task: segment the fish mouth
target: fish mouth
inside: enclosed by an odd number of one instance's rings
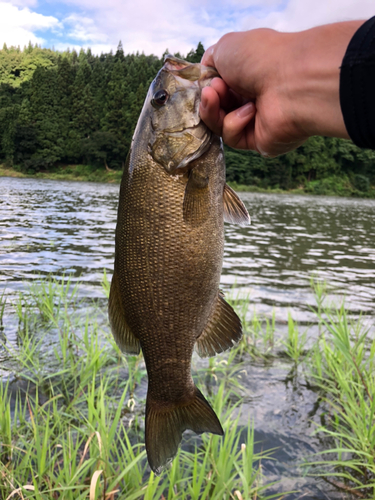
[[[199,63],[191,63],[171,55],[166,55],[164,61],[163,70],[174,75],[183,86],[187,86],[188,82],[198,82],[198,84],[201,88],[210,84],[210,81],[214,78],[220,76],[216,69],[211,67],[205,66]]]

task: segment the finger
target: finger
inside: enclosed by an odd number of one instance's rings
[[[212,131],[217,135],[221,136],[222,130],[222,126],[225,114],[225,112],[220,106],[220,99],[218,94],[212,87],[206,87],[202,89],[201,101],[199,113],[201,118]]]
[[[214,56],[215,48],[216,44],[215,44],[206,49],[206,50],[203,55],[201,60],[201,64],[206,66],[215,67]]]
[[[211,81],[210,85],[217,93],[219,95],[220,103],[220,107],[228,112],[240,107],[247,102],[247,100],[228,87],[226,83],[220,78],[215,78]]]
[[[230,146],[239,149],[248,149],[257,150],[254,137],[254,119],[256,112],[255,104],[252,102],[248,102],[243,106],[227,114],[226,115],[223,121],[222,128],[222,133],[223,141]]]

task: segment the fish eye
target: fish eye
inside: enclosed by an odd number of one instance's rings
[[[168,92],[164,89],[162,89],[157,91],[154,95],[152,100],[151,101],[152,106],[157,109],[164,105],[167,101],[169,97],[169,96]]]

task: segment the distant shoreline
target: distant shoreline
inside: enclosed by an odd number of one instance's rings
[[[118,170],[110,171],[106,171],[104,168],[100,169],[93,169],[89,166],[85,165],[68,165],[61,167],[55,167],[50,171],[43,171],[31,174],[21,172],[11,167],[6,167],[0,164],[0,177],[30,178],[35,179],[44,179],[68,181],[102,182],[105,183],[121,183],[122,171]]]
[[[55,167],[50,171],[44,171],[33,174],[25,174],[11,167],[7,167],[0,164],[0,177],[28,178],[35,179],[45,179],[67,181],[96,182],[118,184],[121,182],[122,174],[121,170],[107,171],[102,168],[98,169],[94,169],[88,165],[67,165],[60,167]],[[329,196],[353,197],[375,199],[375,189],[371,188],[366,194],[355,190],[340,192],[324,192],[318,193],[307,190],[302,186],[295,189],[285,190],[278,188],[264,188],[254,185],[244,185],[229,181],[228,184],[235,190],[239,192],[254,192],[276,194],[324,195]]]

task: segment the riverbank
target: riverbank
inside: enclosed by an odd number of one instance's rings
[[[287,336],[278,341],[274,321],[248,314],[249,298],[227,297],[240,315],[245,333],[242,341],[229,352],[210,359],[208,366],[194,370],[198,385],[208,397],[225,430],[224,438],[206,434],[199,437],[184,433],[183,446],[174,459],[171,468],[158,477],[148,469],[144,444],[144,409],[147,378],[142,355],[124,357],[113,341],[105,314],[106,300],[83,304],[78,299],[78,287],[65,280],[45,279],[34,282],[10,305],[18,320],[17,343],[0,341],[0,350],[14,361],[14,373],[9,373],[8,382],[0,384],[0,498],[7,499],[16,496],[39,500],[62,497],[67,500],[108,498],[185,500],[260,499],[300,499],[299,492],[289,493],[268,480],[263,472],[275,451],[272,444],[256,453],[253,423],[241,428],[238,420],[245,399],[241,374],[252,364],[268,366],[283,358],[290,367],[288,378],[293,386],[300,379],[319,393],[321,405],[320,423],[315,430],[326,447],[318,455],[307,454],[299,465],[306,474],[325,478],[339,493],[328,498],[347,498],[373,499],[375,492],[375,425],[373,421],[375,385],[375,344],[360,323],[352,325],[348,319],[344,307],[326,307],[325,302],[327,290],[323,282],[313,282],[316,302],[313,310],[319,321],[320,336],[309,345],[305,334],[289,315]],[[58,330],[58,344],[51,345],[51,332]],[[104,274],[103,293],[108,298],[109,284]],[[0,333],[4,308],[0,302]]]
[[[94,168],[88,165],[67,165],[54,167],[49,170],[42,171],[35,173],[25,173],[15,168],[7,167],[4,165],[0,165],[0,177],[10,177],[40,179],[62,180],[67,181],[85,181],[109,183],[121,183],[122,171],[118,170],[108,171],[103,168]]]
[[[282,194],[302,194],[366,198],[375,198],[375,186],[370,186],[365,182],[357,184],[363,189],[361,190],[355,186],[355,182],[347,177],[336,177],[334,176],[320,180],[307,182],[303,187],[302,185],[295,189],[285,190],[278,187],[269,187],[265,188],[258,185],[245,185],[234,182],[227,182],[233,189],[239,192],[252,192]],[[103,168],[94,168],[89,165],[67,165],[54,167],[49,170],[33,173],[26,173],[22,172],[16,168],[7,167],[0,164],[0,177],[8,177],[33,178],[72,181],[82,181],[112,183],[121,183],[122,171],[118,170],[108,171]]]

